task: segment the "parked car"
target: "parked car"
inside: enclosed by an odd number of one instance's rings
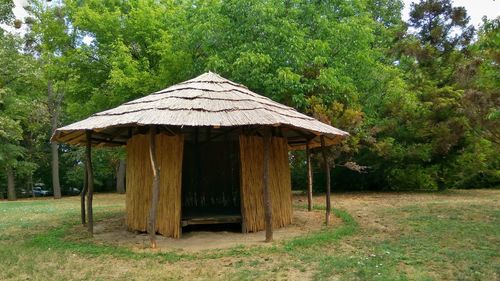
[[[69,187],[71,188],[64,188],[63,191],[63,195],[67,195],[71,196],[78,195],[80,194],[80,190],[79,189],[74,187]]]
[[[22,197],[20,198],[27,197],[32,197],[32,190],[28,189],[25,189],[24,188],[20,189],[17,193],[18,193],[18,197]]]
[[[43,184],[38,183],[34,185],[33,190],[33,195],[37,197],[49,196],[53,194],[52,191],[45,189],[45,185]]]

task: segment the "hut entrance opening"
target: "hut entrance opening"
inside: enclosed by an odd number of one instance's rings
[[[212,139],[204,134],[206,138],[201,138],[197,131],[192,139],[186,138],[184,145],[184,155],[182,173],[182,193],[181,222],[183,227],[191,226],[185,229],[199,229],[199,226],[221,224],[220,228],[229,224],[241,224],[242,218],[240,200],[240,174],[239,143],[237,138],[226,137],[219,139]]]

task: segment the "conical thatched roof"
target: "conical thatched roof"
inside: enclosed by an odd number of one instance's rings
[[[319,136],[324,135],[328,144],[336,143],[341,138],[349,134],[301,113],[290,107],[277,103],[266,97],[256,94],[244,86],[226,79],[212,72],[208,72],[190,80],[180,83],[138,99],[131,101],[112,109],[97,113],[86,119],[61,128],[57,129],[52,138],[53,141],[75,144],[85,143],[85,130],[92,130],[93,144],[112,145],[123,144],[130,135],[132,128],[154,125],[165,127],[169,131],[176,130],[185,131],[193,127],[209,127],[219,129],[240,127],[255,128],[268,126],[281,129],[281,134],[288,138],[291,147],[301,147],[309,140],[312,147],[319,146]]]

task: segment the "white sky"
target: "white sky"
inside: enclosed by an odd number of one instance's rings
[[[26,0],[14,0],[15,6],[14,10],[14,14],[15,14],[17,18],[24,18],[27,14],[25,10],[22,8],[28,4],[28,1]]]
[[[23,6],[27,5],[28,1],[26,0],[14,0],[15,6],[13,10],[16,19],[23,19],[27,16],[27,12],[24,10]],[[12,33],[23,34],[24,30],[23,28],[22,28],[18,30],[12,27],[2,24],[1,23],[0,27]]]

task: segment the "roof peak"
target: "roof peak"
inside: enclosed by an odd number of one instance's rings
[[[247,89],[248,89],[246,86],[236,82],[234,82],[226,78],[225,78],[217,73],[210,71],[208,71],[196,77],[182,82],[177,84],[178,85],[193,83],[201,82],[212,83],[226,83],[231,84],[234,86],[241,87]]]
[[[195,80],[200,80],[202,78],[221,78],[225,80],[229,80],[216,73],[217,72],[208,71],[201,74],[196,77],[189,80],[186,81]]]

